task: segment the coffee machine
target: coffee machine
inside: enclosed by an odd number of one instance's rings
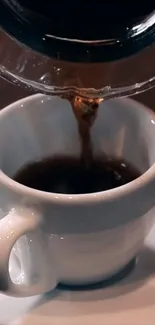
[[[62,1],[46,0],[38,2],[26,0],[0,0],[0,75],[4,78],[18,85],[22,85],[43,93],[53,95],[76,95],[87,98],[94,98],[107,99],[127,96],[141,92],[154,86],[155,82],[155,60],[151,59],[155,56],[155,8],[154,4],[145,2],[140,5],[130,2],[124,4],[120,1],[110,2],[100,1]]]

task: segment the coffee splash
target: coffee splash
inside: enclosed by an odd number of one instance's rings
[[[70,98],[69,99],[69,100],[72,106],[73,111],[77,121],[81,145],[81,160],[83,160],[83,163],[88,167],[90,166],[93,160],[93,151],[91,139],[91,128],[93,124],[95,121],[97,114],[99,105],[102,100],[103,99],[99,99],[89,98],[88,99],[77,96]]]

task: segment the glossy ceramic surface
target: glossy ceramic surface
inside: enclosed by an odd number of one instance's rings
[[[100,281],[112,275],[127,264],[138,252],[154,221],[155,155],[154,141],[155,137],[155,115],[145,107],[131,100],[123,100],[106,102],[101,104],[96,121],[92,129],[93,156],[106,154],[110,156],[122,157],[140,169],[143,174],[140,178],[119,188],[103,192],[81,195],[64,195],[37,191],[23,186],[13,181],[11,177],[23,164],[52,155],[63,153],[76,156],[80,155],[80,145],[76,122],[73,116],[72,110],[68,102],[60,99],[41,95],[36,95],[14,103],[0,113],[0,194],[1,217],[0,226],[0,272],[1,288],[5,293],[17,296],[27,296],[43,293],[53,289],[59,283],[82,285]],[[16,257],[18,271],[15,275],[15,267],[12,266],[11,279],[8,270],[8,262],[11,250],[16,242],[12,258]]]
[[[138,325],[154,325],[155,313],[155,231],[155,227],[153,227],[139,255],[138,263],[133,271],[121,282],[111,287],[104,289],[101,288],[93,291],[76,292],[56,290],[50,294],[43,296],[38,296],[24,299],[16,298],[11,298],[0,294],[0,323],[6,325],[32,325],[36,324],[41,325],[48,325],[52,324],[61,325],[96,325],[94,324],[103,325],[103,324],[110,325]]]

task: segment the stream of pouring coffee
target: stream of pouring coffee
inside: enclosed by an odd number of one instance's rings
[[[93,151],[91,139],[91,128],[96,118],[99,105],[99,103],[103,100],[101,99],[95,99],[89,98],[87,99],[77,96],[74,97],[69,99],[71,103],[73,111],[77,121],[81,145],[81,159],[85,165],[85,166],[89,168],[93,159]]]

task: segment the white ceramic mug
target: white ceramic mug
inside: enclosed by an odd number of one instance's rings
[[[141,171],[142,176],[132,182],[118,188],[103,192],[80,195],[68,195],[43,192],[26,187],[13,181],[12,177],[20,167],[32,161],[36,161],[46,157],[60,154],[80,156],[80,145],[77,125],[71,107],[67,101],[38,94],[21,100],[12,104],[0,112],[0,251],[0,289],[7,294],[15,296],[26,296],[40,294],[51,290],[60,282],[66,284],[86,284],[107,278],[122,268],[136,255],[151,227],[153,222],[155,202],[155,114],[148,109],[134,101],[127,99],[105,102],[100,105],[97,118],[91,132],[94,156],[105,154],[127,160]],[[10,253],[14,264],[9,265]],[[15,267],[15,258],[18,263],[18,273]]]

